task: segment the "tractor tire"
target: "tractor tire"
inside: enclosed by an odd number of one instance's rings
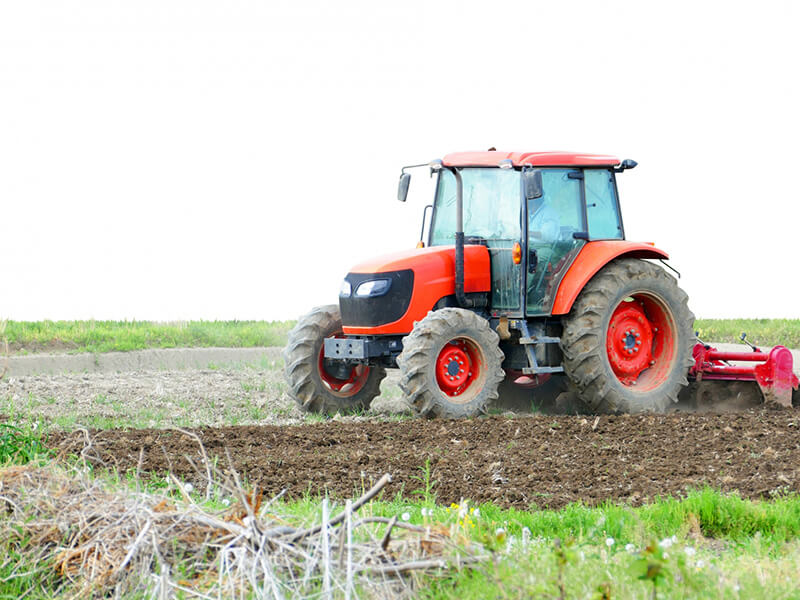
[[[347,378],[343,379],[327,371],[324,358],[324,339],[343,333],[339,306],[327,305],[316,308],[301,318],[288,335],[288,343],[283,352],[285,378],[289,388],[289,394],[305,412],[332,415],[338,412],[345,414],[367,410],[373,399],[380,394],[380,384],[387,374],[382,366],[359,365],[352,367]]]
[[[506,374],[501,367],[504,357],[499,347],[499,338],[486,319],[468,310],[457,308],[446,308],[430,313],[416,325],[409,335],[403,338],[403,350],[397,360],[400,370],[400,385],[409,403],[420,417],[465,418],[485,412],[486,407],[498,397],[498,386]]]
[[[597,273],[584,287],[564,321],[561,344],[565,373],[573,383],[579,399],[596,413],[612,413],[664,412],[677,403],[680,390],[688,385],[687,372],[693,363],[692,350],[695,341],[692,330],[694,316],[687,306],[688,296],[679,288],[675,279],[659,266],[637,259],[624,258],[612,261]]]

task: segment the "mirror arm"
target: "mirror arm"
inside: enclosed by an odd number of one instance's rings
[[[409,165],[402,167],[401,171],[401,175],[405,173],[407,169],[417,168],[420,167],[429,166],[429,163],[425,163],[421,164]]]

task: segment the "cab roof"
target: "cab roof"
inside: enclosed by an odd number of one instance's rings
[[[452,153],[445,156],[442,161],[445,166],[458,167],[497,167],[501,160],[510,159],[514,167],[531,166],[616,166],[620,164],[620,159],[615,156],[569,152],[517,152],[495,151],[484,151],[480,152],[464,152]]]

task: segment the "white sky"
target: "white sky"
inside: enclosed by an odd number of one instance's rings
[[[407,205],[394,200],[400,167],[460,150],[578,150],[635,158],[641,165],[619,178],[627,238],[653,242],[671,253],[696,315],[708,317],[800,317],[798,269],[800,137],[800,7],[794,1],[724,2],[431,2],[226,2],[153,0],[0,2],[0,318],[281,319],[297,317],[314,305],[335,302],[340,281],[352,265],[371,256],[416,245],[422,210],[433,190],[423,171],[415,173]]]

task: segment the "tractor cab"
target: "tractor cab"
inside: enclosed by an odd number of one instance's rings
[[[608,165],[585,167],[514,167],[510,161],[502,166],[476,166],[461,168],[464,243],[485,245],[488,249],[491,267],[491,295],[489,303],[491,316],[525,317],[549,315],[562,278],[586,242],[592,240],[623,240],[624,234],[619,206],[614,168]],[[455,244],[457,224],[457,182],[452,170],[436,165],[438,178],[427,242],[427,246],[447,246]]]

